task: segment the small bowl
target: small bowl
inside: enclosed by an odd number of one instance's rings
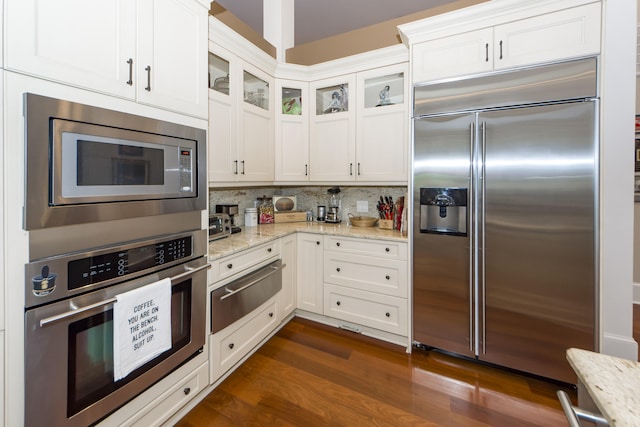
[[[378,218],[374,217],[364,216],[354,216],[350,214],[348,215],[351,225],[358,227],[371,227],[375,226],[378,221]]]

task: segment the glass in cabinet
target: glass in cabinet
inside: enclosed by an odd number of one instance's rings
[[[265,110],[269,110],[269,83],[261,79],[246,71],[244,71],[244,101]]]
[[[348,111],[348,83],[340,84],[316,89],[316,115],[330,114],[340,112]]]
[[[302,90],[298,88],[282,87],[282,114],[293,115],[302,115]]]
[[[364,81],[364,107],[369,108],[382,107],[391,105],[404,103],[404,73],[400,72],[383,76],[367,79]]]
[[[229,62],[222,58],[210,52],[208,53],[208,70],[209,88],[224,94],[229,95],[229,85],[230,81],[229,72]]]

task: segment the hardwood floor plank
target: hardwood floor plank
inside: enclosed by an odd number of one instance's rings
[[[555,395],[559,385],[438,352],[417,350],[408,355],[404,348],[302,319],[296,318],[286,325],[176,425],[180,427],[241,425],[246,426],[435,426],[462,427],[565,426],[566,422]],[[575,401],[575,390],[565,388]]]

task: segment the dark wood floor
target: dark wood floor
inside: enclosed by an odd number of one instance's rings
[[[407,355],[403,348],[383,343],[359,335],[296,318],[281,330],[178,423],[178,427],[227,426],[474,426],[518,427],[523,426],[567,426],[555,393],[561,387],[576,401],[576,390],[538,379],[521,375],[432,351],[416,351]]]

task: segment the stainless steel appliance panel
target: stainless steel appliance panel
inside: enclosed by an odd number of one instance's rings
[[[483,321],[482,358],[487,361],[525,371],[570,382],[574,382],[574,375],[566,361],[565,352],[568,347],[594,350],[595,298],[595,207],[597,154],[595,140],[595,102],[579,102],[481,113],[480,117],[483,151],[485,155],[484,186],[479,193],[482,208],[480,252],[484,273],[480,286],[484,310]]]
[[[216,333],[248,314],[279,292],[282,288],[282,270],[284,266],[281,260],[277,260],[211,292],[211,332]]]
[[[414,122],[415,140],[413,195],[414,199],[413,244],[413,334],[414,340],[436,347],[466,355],[474,355],[473,343],[474,325],[473,319],[471,263],[471,235],[462,236],[422,233],[420,229],[420,189],[428,187],[469,187],[471,183],[471,158],[473,150],[472,138],[475,114],[462,114],[424,118]]]

